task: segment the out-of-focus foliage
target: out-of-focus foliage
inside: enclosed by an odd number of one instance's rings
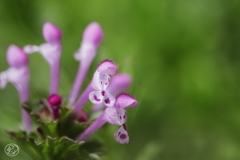
[[[240,159],[240,26],[240,0],[153,0],[149,1],[141,0],[123,0],[119,1],[105,0],[89,0],[85,1],[67,0],[0,0],[0,71],[7,69],[6,54],[7,47],[12,43],[22,47],[27,44],[41,44],[43,40],[41,33],[42,25],[47,21],[54,23],[62,30],[63,36],[62,42],[63,48],[61,64],[60,94],[67,98],[73,83],[78,66],[78,62],[74,60],[73,54],[79,46],[83,30],[91,21],[98,21],[103,28],[105,36],[103,42],[87,76],[85,87],[90,80],[98,62],[106,58],[114,60],[118,65],[121,72],[129,72],[133,78],[133,83],[128,91],[138,99],[139,105],[134,109],[128,109],[128,119],[127,126],[131,142],[127,145],[120,145],[114,139],[113,135],[118,126],[106,125],[90,138],[99,138],[108,154],[102,160],[193,160],[233,160]],[[5,134],[5,129],[18,127],[21,120],[20,115],[19,98],[15,89],[10,83],[6,89],[0,91],[0,159],[7,160],[13,158],[6,156],[3,150],[6,144],[13,142]],[[46,97],[48,92],[49,84],[49,67],[40,54],[30,55],[31,80],[30,85],[31,100]],[[26,160],[30,159],[21,149],[16,158]]]

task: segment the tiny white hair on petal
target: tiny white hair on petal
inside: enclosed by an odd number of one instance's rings
[[[105,106],[109,107],[113,107],[115,103],[115,101],[116,101],[114,96],[106,92],[104,98],[104,102]]]

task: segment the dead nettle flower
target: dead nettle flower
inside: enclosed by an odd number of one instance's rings
[[[98,66],[96,71],[95,72],[92,80],[86,89],[80,97],[75,106],[73,112],[76,114],[80,112],[85,104],[88,100],[88,97],[92,103],[103,103],[107,106],[112,106],[115,102],[115,97],[108,93],[106,90],[110,82],[110,76],[114,75],[116,74],[118,70],[117,66],[113,61],[109,60],[103,60]]]
[[[109,86],[106,91],[112,95],[116,96],[117,94],[126,90],[130,86],[132,79],[131,81],[131,76],[128,74],[118,74],[114,76],[113,77]],[[99,104],[95,104],[92,108],[93,111],[97,111],[102,109],[104,108],[104,104],[102,103],[97,103]]]
[[[10,66],[10,68],[0,74],[0,88],[5,88],[8,81],[9,82],[10,82],[15,86],[19,93],[21,103],[28,101],[29,97],[29,86],[28,88],[29,82],[29,76],[28,61],[28,57],[26,53],[20,48],[14,45],[10,45],[7,51],[7,61]],[[27,131],[31,131],[31,123],[30,118],[26,111],[22,108],[22,116],[24,129]]]
[[[34,45],[28,45],[24,47],[24,51],[29,54],[33,53],[34,52],[38,52],[43,55],[43,56],[49,64],[50,65],[51,73],[51,74],[50,95],[55,93],[56,94],[58,93],[59,79],[60,62],[61,52],[62,48],[60,43],[61,37],[61,32],[56,26],[49,22],[46,22],[43,27],[42,34],[43,32],[43,36],[47,43],[41,44],[40,46]]]
[[[135,107],[138,103],[135,98],[134,98],[130,95],[129,94],[121,93],[116,98],[115,104],[113,106],[107,107],[105,111],[85,130],[77,139],[77,140],[82,141],[84,141],[91,135],[95,132],[102,126],[107,122],[111,123],[112,124],[121,126],[117,132],[115,132],[114,136],[117,142],[122,143],[120,144],[125,144],[129,142],[129,137],[126,128],[126,123],[127,117],[126,112],[124,108],[129,107]]]
[[[73,105],[77,97],[79,92],[81,91],[81,87],[82,85],[87,72],[88,72],[89,67],[96,54],[97,49],[99,45],[102,41],[103,37],[103,33],[101,28],[99,24],[95,22],[93,22],[87,26],[83,34],[83,40],[79,49],[75,54],[74,56],[76,60],[81,61],[79,67],[78,71],[71,93],[69,97],[69,101],[70,105]]]
[[[56,94],[52,94],[50,97],[49,95],[48,102],[51,108],[52,115],[55,120],[59,118],[60,117],[59,112],[61,105],[62,101],[62,97],[60,97],[60,96]]]

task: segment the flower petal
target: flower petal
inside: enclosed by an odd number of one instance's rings
[[[116,99],[116,102],[114,106],[118,108],[134,107],[138,104],[137,100],[130,95],[125,93],[122,93],[118,95]]]
[[[96,71],[94,74],[92,82],[92,87],[96,90],[102,90],[102,89],[100,81],[100,72]]]
[[[127,119],[126,113],[125,109],[118,108],[112,107],[107,107],[105,111],[106,114],[105,115],[107,121],[112,124],[119,125],[125,124]]]
[[[92,60],[95,56],[96,52],[96,48],[93,44],[89,43],[82,43],[81,46],[74,55],[74,58],[79,61],[83,61],[80,63],[84,63],[84,61],[92,61]]]
[[[50,65],[53,65],[55,62],[56,61],[60,60],[61,52],[61,46],[59,45],[54,45],[47,43],[45,43],[39,46],[39,51]]]
[[[89,43],[93,44],[96,47],[100,44],[103,38],[103,32],[100,25],[98,23],[94,22],[93,22],[89,24],[84,31],[83,36],[83,41]]]
[[[127,119],[127,117],[126,110],[121,108],[116,108],[116,109],[118,116],[119,120],[122,125],[126,123]]]
[[[111,107],[107,107],[105,111],[105,117],[108,122],[112,124],[119,125],[121,125],[121,123],[120,123],[116,109],[117,108]]]
[[[100,87],[104,90],[107,90],[105,89],[109,86],[110,80],[110,76],[108,74],[101,72],[100,77],[100,83],[102,87]]]
[[[34,52],[39,52],[39,46],[35,45],[27,45],[23,47],[24,52],[27,52],[25,53],[30,54]]]
[[[3,71],[5,72],[1,72],[0,75],[0,87],[1,89],[5,88],[8,81],[8,78],[7,71]]]
[[[101,62],[98,66],[97,71],[102,72],[104,72],[110,75],[114,75],[118,72],[118,68],[117,66],[113,61],[109,60],[105,60]]]
[[[22,49],[15,45],[11,45],[11,47],[10,45],[7,51],[7,59],[8,63],[10,66],[18,68],[18,67],[25,66],[28,64],[28,57],[27,55]]]
[[[23,67],[19,68],[9,68],[7,72],[7,75],[9,82],[13,83],[14,86],[19,90],[21,90],[25,88],[28,83],[29,79],[29,71],[28,67]]]
[[[110,94],[106,93],[105,92],[104,101],[105,106],[109,107],[113,107],[115,103],[116,99],[115,101],[115,97]]]
[[[93,104],[97,104],[102,103],[103,99],[103,97],[100,91],[94,91],[89,94],[89,99]]]
[[[127,132],[124,127],[125,126],[121,126],[115,133],[114,136],[117,142],[122,143],[120,144],[125,144],[129,143],[129,137]]]
[[[46,22],[43,27],[43,32],[42,30],[44,38],[47,41],[45,42],[52,43],[59,43],[61,39],[61,31],[56,26],[49,22]]]

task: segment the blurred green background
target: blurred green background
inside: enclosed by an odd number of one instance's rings
[[[128,92],[135,96],[140,103],[135,109],[128,109],[128,118],[127,127],[131,142],[127,145],[120,145],[114,139],[113,134],[119,127],[108,124],[97,132],[107,154],[102,160],[240,160],[240,0],[153,0],[149,1],[141,0],[123,0],[119,1],[107,0],[89,0],[85,1],[75,0],[0,0],[0,71],[7,69],[6,50],[11,43],[22,47],[27,44],[40,44],[44,42],[41,34],[42,26],[48,20],[59,27],[63,33],[62,43],[63,48],[61,64],[60,94],[67,98],[77,71],[79,63],[73,59],[73,54],[79,47],[83,30],[91,21],[96,21],[102,26],[104,33],[104,40],[90,69],[85,85],[89,82],[98,63],[102,60],[108,58],[113,60],[118,64],[120,72],[132,74],[133,82]],[[10,83],[5,90],[0,90],[0,160],[17,159],[29,160],[30,158],[22,151],[14,158],[8,157],[3,150],[7,144],[13,142],[5,133],[6,128],[14,129],[19,126],[21,122],[18,92]],[[32,54],[30,58],[31,80],[30,85],[31,101],[47,95],[49,87],[49,67],[40,54]]]

